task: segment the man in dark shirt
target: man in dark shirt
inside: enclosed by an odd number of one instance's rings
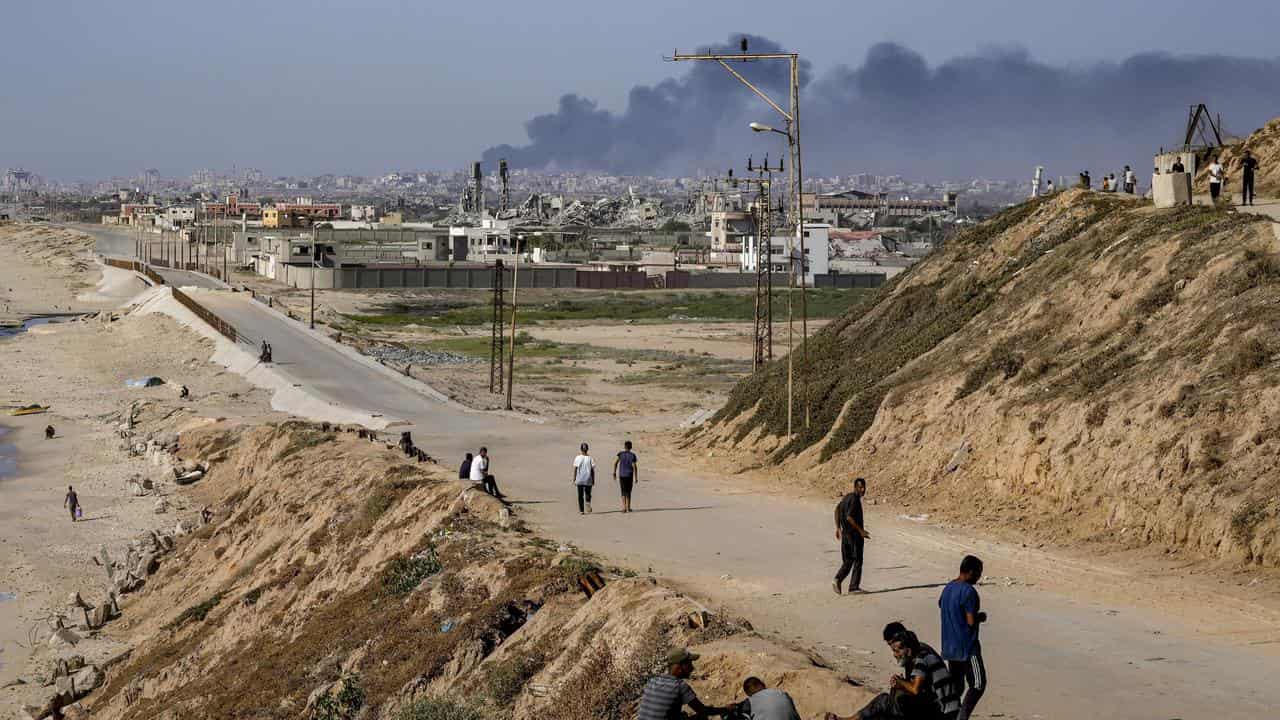
[[[864,542],[871,535],[864,529],[861,499],[866,491],[866,480],[858,477],[854,483],[853,492],[843,497],[835,508],[835,536],[841,542],[842,563],[833,582],[833,588],[837,595],[842,593],[841,586],[845,578],[849,577],[848,592],[860,592]]]
[[[1241,161],[1242,177],[1242,205],[1254,205],[1254,194],[1255,172],[1258,167],[1258,161],[1252,156],[1251,151],[1246,150]]]
[[[618,453],[614,464],[613,475],[619,484],[622,501],[622,513],[631,513],[631,496],[634,483],[638,476],[638,458],[632,450],[632,442],[628,440],[624,444],[624,449]]]
[[[470,480],[471,467],[473,460],[473,454],[468,452],[465,457],[460,467],[458,479],[463,480]]]

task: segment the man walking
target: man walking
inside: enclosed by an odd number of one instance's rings
[[[1127,194],[1134,194],[1136,189],[1136,175],[1129,165],[1124,166],[1123,178],[1124,192]]]
[[[642,692],[636,716],[637,720],[672,720],[685,717],[682,708],[687,705],[695,712],[694,717],[703,720],[710,715],[724,715],[727,709],[704,706],[687,682],[693,671],[693,661],[700,657],[684,648],[679,648],[668,653],[665,660],[667,672],[653,677],[646,684]]]
[[[863,520],[862,497],[866,491],[866,480],[860,477],[855,480],[853,492],[844,496],[837,505],[835,511],[835,536],[841,545],[842,563],[833,582],[833,588],[836,594],[842,594],[841,586],[847,576],[849,579],[848,591],[852,593],[860,592],[864,547],[864,541],[870,538],[870,534],[865,530]]]
[[[979,558],[969,555],[963,558],[958,577],[946,585],[939,599],[942,639],[942,655],[959,687],[961,678],[968,689],[964,694],[957,720],[967,720],[985,691],[987,684],[987,678],[979,641],[979,625],[986,621],[986,614],[980,610],[980,599],[975,586],[983,574],[983,564]]]
[[[584,442],[580,446],[580,454],[576,456],[573,462],[573,482],[577,490],[577,496],[580,515],[592,513],[591,500],[591,494],[595,479],[595,460],[588,454],[589,450],[588,444]]]
[[[1225,174],[1225,170],[1219,159],[1215,157],[1209,166],[1208,170],[1211,201],[1215,206],[1219,199]]]
[[[1242,177],[1242,205],[1254,205],[1254,196],[1255,173],[1258,167],[1258,163],[1249,150],[1246,150],[1241,161]]]
[[[70,513],[71,521],[76,522],[79,514],[80,506],[77,495],[72,486],[68,486],[68,490],[64,499],[64,507],[68,509]]]
[[[632,450],[632,441],[624,441],[624,449],[617,454],[612,474],[619,484],[622,501],[622,513],[631,513],[631,496],[634,482],[638,479],[638,459]]]

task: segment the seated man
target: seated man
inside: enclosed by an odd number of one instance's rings
[[[904,675],[894,675],[890,680],[890,691],[877,696],[853,716],[841,717],[833,713],[826,713],[826,720],[872,720],[878,718],[913,720],[954,720],[960,708],[959,690],[948,671],[946,665],[932,648],[919,642],[914,633],[906,630],[896,631],[889,643],[896,657],[902,664]]]
[[[769,689],[762,680],[756,677],[748,677],[743,684],[743,691],[749,698],[738,706],[740,717],[746,720],[800,720],[800,716],[791,697],[787,693],[777,689]]]
[[[693,671],[693,663],[699,656],[682,647],[671,651],[666,658],[667,672],[650,679],[644,687],[638,707],[637,720],[674,720],[685,717],[682,710],[686,705],[695,712],[695,717],[701,720],[711,715],[724,715],[728,709],[704,706],[686,681]]]

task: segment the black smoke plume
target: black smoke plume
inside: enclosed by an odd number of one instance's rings
[[[1158,149],[1180,143],[1189,105],[1203,102],[1222,117],[1227,129],[1243,137],[1280,112],[1280,59],[1141,53],[1119,61],[1065,66],[1039,62],[1022,49],[987,49],[930,66],[921,55],[900,45],[885,42],[871,47],[859,67],[837,66],[811,82],[807,66],[803,73],[801,125],[806,174],[899,173],[919,178],[1024,177],[1039,163],[1052,175],[1071,175],[1088,167],[1097,174],[1129,164],[1142,171]],[[558,111],[526,122],[529,145],[504,145],[485,151],[486,162],[506,156],[515,167],[637,174],[662,174],[739,165],[747,153],[781,152],[778,136],[755,136],[745,127],[748,121],[780,122],[773,111],[714,63],[696,63],[684,73],[656,85],[633,87],[624,113],[614,114],[575,94],[562,96]],[[786,63],[741,63],[733,65],[781,102],[786,98]],[[752,50],[778,50],[778,44],[753,36]],[[738,35],[716,49],[734,52]]]

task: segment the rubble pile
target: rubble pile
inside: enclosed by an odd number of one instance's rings
[[[363,351],[386,365],[450,365],[473,364],[481,361],[475,358],[446,351],[439,351],[388,344],[375,344]]]

